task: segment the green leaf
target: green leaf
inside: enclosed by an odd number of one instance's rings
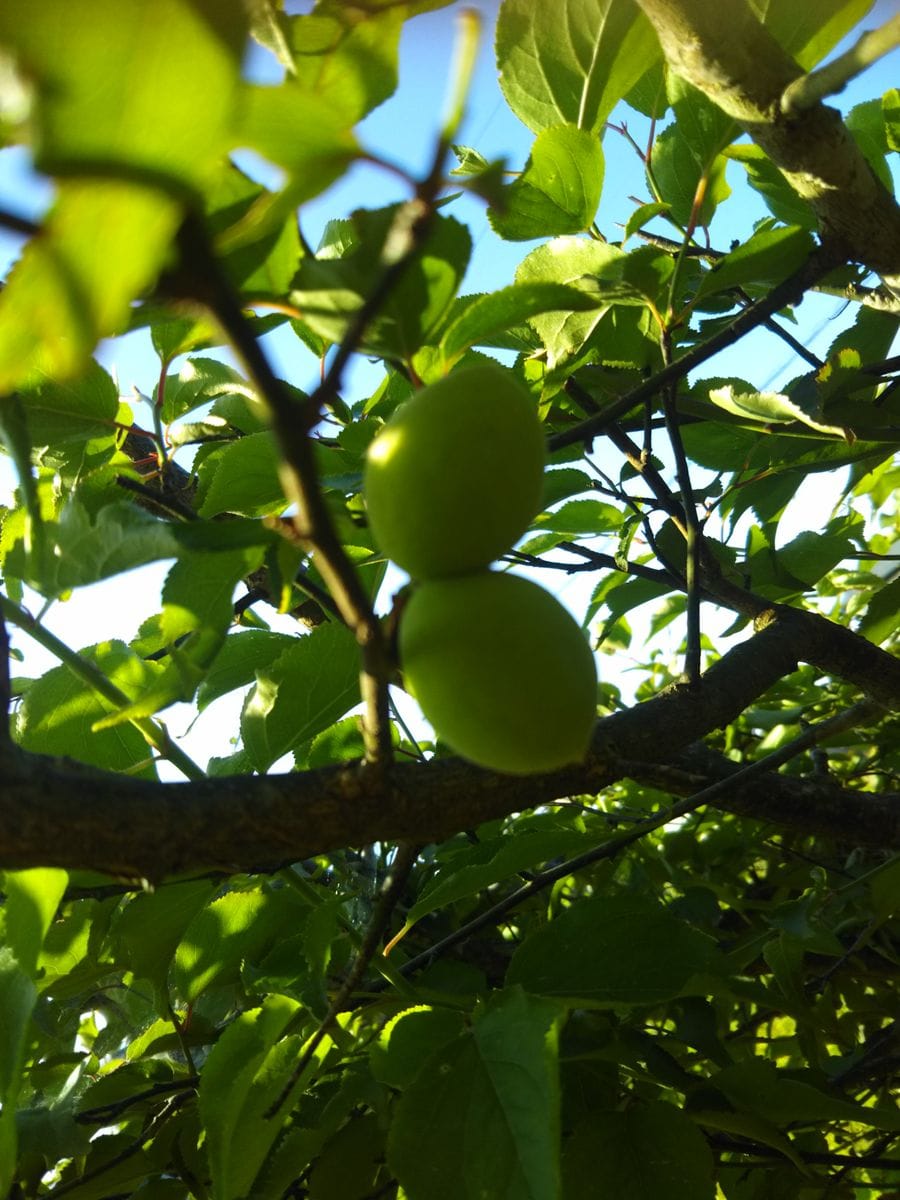
[[[403,6],[387,6],[379,12],[345,11],[336,5],[329,11],[290,18],[288,29],[295,70],[289,86],[319,97],[349,128],[393,94],[397,84],[399,40],[406,14]]]
[[[853,1121],[892,1131],[900,1130],[900,1114],[893,1108],[875,1108],[850,1102],[838,1096],[831,1096],[810,1083],[778,1069],[774,1063],[755,1058],[725,1068],[713,1076],[711,1081],[736,1108],[754,1113],[778,1124],[793,1122],[816,1124],[825,1121]]]
[[[431,1057],[398,1102],[388,1142],[388,1162],[410,1200],[457,1200],[461,1197],[490,1196],[492,1200],[556,1200],[559,1193],[559,1102],[556,1063],[556,1030],[560,1009],[514,988],[493,996],[475,1022],[472,1034],[449,1043]]]
[[[781,393],[759,392],[748,394],[736,394],[731,385],[709,390],[709,398],[718,407],[728,412],[766,425],[771,424],[799,422],[822,433],[829,433],[843,438],[846,432],[843,428],[822,423],[790,396]]]
[[[259,630],[231,632],[199,688],[197,702],[200,711],[225,694],[255,682],[255,671],[268,669],[289,647],[296,645],[296,639],[285,634]]]
[[[60,595],[73,588],[88,585],[154,561],[175,557],[179,551],[179,543],[168,525],[126,501],[110,504],[100,509],[94,519],[74,496],[63,510],[58,523],[49,530],[53,541],[53,557],[46,558],[40,582],[42,594],[49,597]]]
[[[687,226],[692,219],[701,227],[709,225],[719,203],[729,196],[731,190],[725,178],[725,157],[720,155],[707,164],[699,164],[683,132],[675,124],[663,130],[654,143],[651,158],[651,166],[663,200],[667,205],[673,219],[681,226]],[[695,211],[695,205],[702,182],[703,188],[702,201]]]
[[[619,530],[623,520],[622,512],[612,505],[591,499],[580,499],[567,502],[555,511],[542,514],[533,523],[534,527],[571,535],[594,535]]]
[[[476,298],[446,327],[441,342],[441,349],[446,363],[451,364],[472,346],[489,344],[492,337],[536,316],[551,312],[564,313],[588,311],[598,306],[597,298],[577,288],[553,282],[518,283]]]
[[[227,1027],[211,1050],[202,1071],[198,1095],[199,1109],[206,1133],[214,1200],[236,1200],[250,1194],[253,1182],[290,1113],[290,1106],[285,1108],[280,1119],[267,1119],[265,1112],[277,1098],[293,1068],[299,1048],[296,1037],[280,1041],[299,1007],[297,1002],[283,996],[269,996],[261,1007],[244,1012]]]
[[[115,432],[113,424],[119,412],[119,401],[116,386],[110,375],[94,362],[76,381],[61,383],[45,377],[20,395],[31,443],[37,453],[51,449],[58,454],[60,446],[106,437],[112,439]]]
[[[742,143],[730,145],[724,153],[728,159],[741,163],[746,170],[749,183],[762,197],[772,215],[788,226],[795,225],[814,232],[817,227],[817,218],[810,204],[801,198],[789,184],[782,173],[760,148],[755,145]]]
[[[0,1194],[7,1195],[16,1173],[17,1157],[16,1105],[21,1083],[21,1075],[32,1012],[38,994],[33,981],[41,948],[68,881],[68,873],[54,868],[4,872],[3,883],[6,900],[2,915],[3,943],[0,947],[0,1011],[4,1015],[0,1025]]]
[[[807,71],[816,65],[871,9],[873,0],[795,0],[788,6],[773,0],[751,0],[769,31],[786,51]]]
[[[845,118],[845,123],[876,175],[892,195],[894,191],[894,182],[892,173],[886,158],[890,148],[888,143],[881,98],[875,98],[854,106]]]
[[[535,994],[563,997],[598,1006],[621,1004],[642,1005],[659,1003],[679,995],[693,975],[719,971],[721,964],[714,942],[649,900],[623,896],[613,896],[582,900],[562,912],[552,923],[531,933],[515,952],[507,976],[507,983],[518,983]]]
[[[564,122],[598,134],[615,105],[662,54],[653,30],[633,0],[562,0],[552,5],[535,3],[531,0],[503,0],[496,29],[496,56],[502,90],[511,110],[534,132]]]
[[[142,735],[129,724],[94,732],[94,724],[111,710],[110,702],[101,698],[64,665],[47,672],[29,688],[17,715],[16,736],[23,748],[32,752],[68,757],[105,769],[139,774],[142,778],[155,778],[156,772],[150,758],[150,750]],[[159,671],[155,664],[145,662],[120,641],[110,641],[80,651],[82,656],[92,662],[126,695],[135,695],[154,681]]]
[[[716,1193],[713,1159],[706,1140],[691,1119],[667,1103],[635,1104],[623,1112],[594,1113],[577,1129],[565,1148],[563,1163],[564,1200],[593,1200],[598,1196],[628,1196],[630,1200],[656,1200],[664,1195],[667,1200],[712,1200]]]
[[[777,284],[799,267],[813,249],[813,239],[807,230],[796,227],[761,229],[723,257],[711,270],[704,274],[697,295],[698,299],[732,288],[764,285],[769,288]]]
[[[152,180],[179,191],[202,187],[226,149],[247,28],[242,0],[156,0],[151,7],[141,0],[84,0],[75,7],[64,0],[34,0],[25,8],[6,6],[0,12],[0,43],[7,42],[20,57],[39,92],[34,114],[37,167],[49,173],[118,171],[136,180]],[[105,276],[111,264],[105,254],[98,256]]]
[[[251,403],[255,403],[255,393],[245,379],[232,367],[218,360],[201,357],[188,358],[176,375],[166,375],[160,417],[165,425],[182,418],[188,413],[202,406],[213,403],[220,398],[234,396],[242,398]],[[154,389],[154,402],[158,404],[158,389]]]
[[[200,516],[209,518],[224,512],[238,513],[252,518],[283,511],[287,504],[279,479],[280,458],[273,433],[266,431],[247,435],[217,449],[204,459],[198,470],[200,493],[202,497],[199,509]]]
[[[263,773],[282,756],[330,726],[359,701],[359,657],[355,640],[347,630],[335,624],[326,624],[298,639],[274,662],[256,671],[256,684],[245,706],[241,723],[245,747],[256,769]]]
[[[217,899],[197,913],[184,930],[176,950],[171,973],[172,985],[188,1004],[194,1002],[214,984],[235,984],[247,960],[258,961],[283,932],[285,926],[299,926],[306,914],[303,906],[292,893],[255,890],[229,893]]]
[[[0,393],[43,384],[46,379],[71,380],[87,369],[93,348],[101,337],[117,332],[127,321],[130,303],[155,277],[181,214],[174,202],[157,190],[119,181],[65,180],[40,234],[29,242],[0,294]]]
[[[596,298],[598,278],[613,271],[623,255],[616,247],[586,239],[570,236],[556,239],[534,250],[525,258],[516,271],[516,283],[526,284],[555,282],[578,287]],[[601,319],[604,309],[595,309],[583,312],[563,312],[534,316],[528,320],[547,350],[549,366],[557,365],[581,349]]]
[[[892,152],[900,152],[900,90],[893,88],[885,92],[882,98],[882,104],[886,141],[889,148]]]
[[[865,613],[859,622],[858,631],[874,644],[881,644],[896,632],[898,624],[897,614],[900,610],[900,576],[881,587],[870,600]]]
[[[176,563],[168,574],[163,590],[163,611],[159,631],[168,650],[166,665],[150,687],[137,696],[133,703],[95,722],[94,730],[105,730],[135,719],[149,716],[176,702],[191,700],[222,645],[233,618],[233,596],[237,582],[261,564],[262,552],[258,546],[249,549],[188,557]]]
[[[513,840],[504,839],[498,844],[490,843],[471,848],[464,856],[454,858],[447,868],[441,871],[433,882],[427,885],[407,913],[406,922],[411,925],[430,912],[448,905],[462,898],[485,890],[498,882],[543,862],[577,853],[584,842],[584,832],[580,830],[558,831],[523,831]]]
[[[3,879],[5,901],[3,916],[4,941],[22,970],[30,977],[34,977],[41,948],[68,882],[68,872],[51,868],[35,868],[26,870],[5,872]]]
[[[389,1184],[384,1159],[385,1134],[378,1116],[373,1112],[355,1116],[329,1139],[310,1174],[309,1181],[309,1200],[365,1200]]]
[[[167,884],[152,893],[138,894],[130,900],[113,926],[112,936],[121,960],[140,979],[149,979],[158,989],[164,986],[171,961],[187,926],[208,903],[214,891],[214,884],[204,880]]]
[[[463,1014],[452,1009],[434,1008],[421,1005],[399,1012],[387,1022],[370,1048],[369,1059],[374,1077],[389,1086],[401,1090],[407,1088],[425,1067],[429,1059],[464,1033],[465,1025]]]
[[[570,124],[553,126],[542,130],[535,140],[523,174],[504,190],[488,214],[493,230],[506,240],[527,240],[586,231],[593,222],[599,203],[603,179],[604,159],[599,137]]]
[[[408,210],[399,205],[375,211],[357,210],[349,220],[331,225],[316,258],[304,258],[290,297],[314,332],[332,342],[340,341],[357,312],[405,241]],[[408,267],[375,318],[366,328],[361,348],[378,356],[405,359],[419,348],[447,312],[459,288],[471,251],[471,237],[467,228],[452,218],[436,215],[420,254]]]

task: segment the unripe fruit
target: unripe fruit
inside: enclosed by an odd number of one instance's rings
[[[399,654],[406,684],[441,739],[460,755],[493,770],[521,774],[551,770],[584,759],[596,715],[596,675],[593,654],[576,621],[552,595],[531,581],[507,574],[484,571],[469,576],[423,582],[413,592],[399,619]]]
[[[507,370],[490,363],[462,369],[421,390],[395,412],[369,448],[363,484],[369,521],[376,542],[386,555],[415,578],[433,579],[470,573],[482,569],[509,549],[523,533],[540,505],[545,454],[543,431],[533,401]]]

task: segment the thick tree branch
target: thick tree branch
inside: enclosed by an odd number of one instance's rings
[[[744,0],[726,0],[714,6],[706,0],[637,0],[655,28],[670,67],[741,124],[797,191],[816,211],[823,236],[845,245],[848,256],[878,273],[892,289],[900,288],[900,207],[874,173],[837,111],[820,104],[785,114],[782,102],[803,75],[799,66],[777,43]]]
[[[879,704],[900,707],[900,660],[816,614],[775,608],[763,616],[761,632],[726,653],[693,688],[678,686],[657,697],[598,722],[588,763],[546,775],[523,777],[492,774],[457,759],[395,765],[381,788],[354,765],[271,777],[230,777],[169,784],[133,779],[18,751],[0,783],[0,868],[42,865],[95,869],[127,878],[157,880],[198,869],[241,870],[265,869],[339,848],[382,840],[427,843],[506,815],[575,794],[595,794],[635,771],[635,764],[677,763],[694,743],[733,720],[801,660],[850,681]],[[763,819],[900,849],[900,807],[881,795],[839,791],[826,780],[804,781],[768,775],[753,788],[716,803]],[[700,774],[715,775],[707,764]]]

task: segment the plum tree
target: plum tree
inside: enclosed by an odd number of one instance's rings
[[[367,458],[364,486],[368,515],[375,540],[387,556],[416,578],[429,579],[470,573],[485,567],[514,544],[539,508],[545,455],[543,433],[534,402],[508,371],[488,363],[459,370],[422,390],[397,410],[371,445]]]
[[[517,774],[547,771],[584,759],[596,715],[596,674],[593,656],[581,629],[565,608],[549,593],[530,580],[487,570],[463,577],[426,582],[416,587],[401,616],[399,638],[401,661],[406,683],[441,738],[457,753],[486,768]]]

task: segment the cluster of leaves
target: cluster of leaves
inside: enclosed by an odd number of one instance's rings
[[[414,201],[333,220],[315,252],[304,242],[295,212],[367,154],[354,128],[394,91],[403,23],[438,3],[319,0],[311,14],[289,17],[275,0],[35,0],[0,9],[0,46],[10,57],[0,136],[30,145],[37,168],[55,179],[54,202],[0,292],[0,428],[21,483],[2,523],[3,614],[61,660],[40,678],[15,680],[14,744],[0,743],[0,787],[9,793],[48,756],[82,762],[163,803],[158,761],[167,758],[190,782],[246,776],[246,796],[286,754],[304,774],[372,755],[360,726],[359,609],[378,594],[386,567],[368,533],[360,490],[362,459],[377,428],[417,386],[485,353],[504,352],[541,407],[552,450],[543,507],[514,562],[594,577],[585,623],[600,646],[641,658],[640,702],[678,679],[678,668],[632,635],[635,610],[651,605],[650,638],[688,613],[687,656],[719,657],[689,619],[701,596],[737,612],[736,628],[780,605],[821,612],[871,646],[896,647],[898,391],[890,380],[898,307],[849,264],[814,270],[816,214],[727,114],[665,67],[654,29],[631,0],[502,0],[495,43],[506,103],[536,135],[530,157],[512,181],[474,148],[458,146],[452,181],[442,175],[453,117]],[[518,790],[514,814],[422,849],[398,897],[403,928],[297,1075],[295,1067],[360,945],[397,849],[393,844],[318,854],[264,872],[234,844],[234,875],[191,872],[143,891],[84,869],[129,875],[130,857],[5,871],[0,952],[0,1189],[18,1197],[260,1198],[578,1200],[604,1194],[691,1200],[876,1200],[897,1179],[900,1124],[892,1088],[900,1043],[896,1013],[900,866],[882,850],[858,845],[850,822],[824,837],[702,807],[664,824],[670,795],[698,793],[725,766],[753,764],[858,699],[858,685],[811,663],[779,681],[730,724],[676,758],[634,760],[607,789]],[[860,303],[853,323],[776,395],[737,377],[688,383],[671,362],[700,363],[737,330],[769,322],[812,284]],[[158,610],[126,639],[73,649],[26,611],[30,589],[49,601],[147,563],[172,561]],[[788,782],[877,798],[898,789],[900,736],[889,714],[867,710],[867,723],[790,762]],[[595,225],[603,181],[603,132],[618,103],[647,128],[647,202],[633,206],[615,243]],[[510,285],[486,295],[460,295],[472,238],[439,193],[446,184],[480,195],[501,239],[533,242]],[[866,14],[867,0],[754,4],[776,43],[808,71]],[[145,329],[160,362],[149,430],[93,356],[99,339]],[[204,769],[173,741],[158,713],[178,700],[206,706],[243,690],[240,726]],[[878,179],[890,186],[889,156],[900,148],[900,94],[858,105],[847,122]],[[275,328],[322,361],[325,384],[311,397],[268,373],[255,339]],[[739,163],[767,211],[727,253],[712,246],[716,210],[729,200],[726,164]],[[842,499],[817,529],[780,540],[779,520],[807,476],[841,472]],[[356,349],[384,364],[371,395],[345,397],[334,361]],[[77,820],[103,777],[56,760],[53,781]],[[249,84],[240,70],[251,34],[282,63],[282,83]],[[255,182],[228,159],[248,147],[284,172],[275,190]],[[398,756],[444,758],[442,747],[416,743],[398,719],[385,731]],[[348,806],[387,798],[383,774],[362,774],[344,794]],[[590,449],[605,432],[620,469],[600,470]],[[624,708],[616,682],[602,684],[601,717]],[[213,352],[227,337],[243,366],[226,366]],[[269,627],[272,610],[297,618],[296,633]],[[0,862],[20,866],[14,842],[0,842]],[[644,834],[618,853],[621,829]]]

